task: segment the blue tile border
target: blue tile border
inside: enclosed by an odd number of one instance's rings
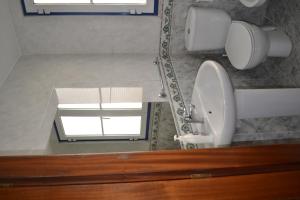
[[[172,111],[175,119],[175,125],[177,129],[178,134],[181,135],[192,133],[192,130],[190,124],[184,122],[184,109],[185,107],[182,95],[179,86],[174,69],[172,63],[170,55],[171,32],[172,24],[173,4],[173,0],[164,0],[163,4],[162,23],[161,29],[160,48],[159,50],[161,67],[163,72],[165,84],[166,84],[168,89],[171,106]]]
[[[158,141],[159,125],[161,118],[162,107],[162,103],[160,102],[156,102],[158,103],[153,103],[152,120],[151,131],[150,148],[152,150],[157,150]]]

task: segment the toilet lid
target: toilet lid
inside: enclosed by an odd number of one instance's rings
[[[254,46],[253,42],[254,42],[253,36],[252,34],[250,25],[244,22],[233,22],[230,27],[225,47],[226,52],[229,59],[231,63],[235,68],[240,69],[246,69],[249,64],[251,60],[253,54]]]

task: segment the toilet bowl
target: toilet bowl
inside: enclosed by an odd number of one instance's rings
[[[292,47],[292,43],[287,35],[279,31],[274,28],[260,28],[254,25],[245,22],[239,21],[233,21],[230,26],[228,33],[227,38],[225,45],[225,49],[229,60],[234,67],[241,70],[248,69],[255,67],[262,62],[268,57],[286,57],[290,54]]]
[[[226,52],[230,61],[235,68],[242,70],[252,68],[264,61],[268,56],[273,57],[288,57],[292,49],[292,43],[288,36],[284,33],[272,27],[261,28],[257,26],[241,21],[231,21],[231,18],[224,10],[193,7],[189,9],[186,25],[185,36],[185,46],[188,51],[193,52],[225,49]]]

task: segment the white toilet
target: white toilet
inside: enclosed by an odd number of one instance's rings
[[[272,27],[263,27],[261,28],[245,22],[239,21],[232,21],[230,16],[224,10],[195,7],[191,7],[189,10],[185,30],[185,46],[188,51],[195,52],[202,52],[214,50],[220,50],[225,48],[228,58],[234,67],[241,70],[252,68],[264,61],[268,56],[273,57],[286,57],[290,55],[292,48],[292,44],[290,38],[284,33]]]

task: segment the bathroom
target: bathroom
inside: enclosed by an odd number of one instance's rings
[[[174,0],[169,6],[172,11],[170,27],[170,31],[171,37],[168,45],[170,56],[170,60],[169,65],[172,65],[176,79],[176,83],[180,90],[173,93],[177,103],[176,109],[183,111],[178,113],[177,118],[181,118],[178,122],[182,132],[189,132],[188,125],[184,123],[184,117],[191,104],[193,92],[195,85],[195,80],[201,64],[207,60],[211,60],[216,61],[223,66],[229,76],[232,85],[234,89],[252,89],[299,88],[298,45],[297,47],[299,31],[297,28],[299,22],[297,9],[300,4],[296,1],[289,1],[285,2],[281,1],[271,0],[250,8],[244,5],[239,1],[178,1]],[[241,21],[264,27],[274,27],[287,35],[292,45],[292,50],[284,50],[286,55],[280,58],[276,56],[266,58],[254,67],[249,69],[241,70],[233,66],[231,58],[227,56],[225,47],[221,49],[191,51],[187,51],[186,37],[187,29],[187,18],[190,7],[200,8],[204,10],[211,9],[221,9],[230,15],[232,20]],[[231,146],[258,145],[265,144],[288,143],[299,142],[300,120],[298,114],[291,116],[263,117],[255,118],[251,117],[237,120],[235,126],[235,131],[232,138]],[[190,138],[192,142],[186,144],[185,148],[202,148],[203,144],[198,144]],[[211,20],[207,17],[208,21],[219,21],[211,16]],[[252,4],[257,1],[246,1],[246,3]],[[200,42],[204,43],[209,38],[205,38]],[[205,27],[205,22],[199,22]],[[180,106],[183,102],[186,108]],[[200,18],[204,18],[203,15],[199,14]],[[222,30],[216,30],[212,29],[217,32]],[[205,35],[206,32],[200,32]],[[282,48],[283,44],[279,42]]]
[[[144,12],[130,4],[134,8],[128,13],[128,8],[109,6],[100,4],[93,8],[75,2],[69,9],[68,4],[56,3],[44,3],[48,0],[5,0],[0,2],[0,24],[1,28],[0,45],[0,155],[35,155],[114,152],[189,149],[226,146],[242,146],[284,143],[297,143],[300,138],[300,116],[291,116],[245,119],[236,120],[226,144],[216,145],[208,134],[196,139],[199,135],[199,131],[195,130],[195,126],[204,124],[195,122],[188,117],[197,74],[201,64],[208,60],[216,61],[224,67],[234,89],[265,88],[296,88],[300,86],[300,68],[298,64],[298,43],[300,32],[297,28],[300,18],[298,11],[299,3],[295,0],[290,0],[284,3],[279,0],[270,0],[256,7],[247,7],[238,0],[148,0],[151,9]],[[291,54],[284,58],[267,58],[252,69],[238,70],[233,67],[222,48],[211,51],[191,52],[185,48],[185,36],[188,11],[192,7],[207,9],[216,8],[230,15],[231,19],[243,21],[260,26],[274,27],[286,33],[292,44]],[[147,107],[142,116],[148,117],[140,126],[150,130],[142,137],[117,137],[113,140],[94,137],[64,137],[60,126],[56,120],[61,113],[79,116],[77,112],[65,108],[60,110],[59,105],[77,104],[101,104],[106,90],[110,90],[110,99],[114,90],[127,101],[138,101]],[[90,108],[85,111],[89,117],[94,115]]]

